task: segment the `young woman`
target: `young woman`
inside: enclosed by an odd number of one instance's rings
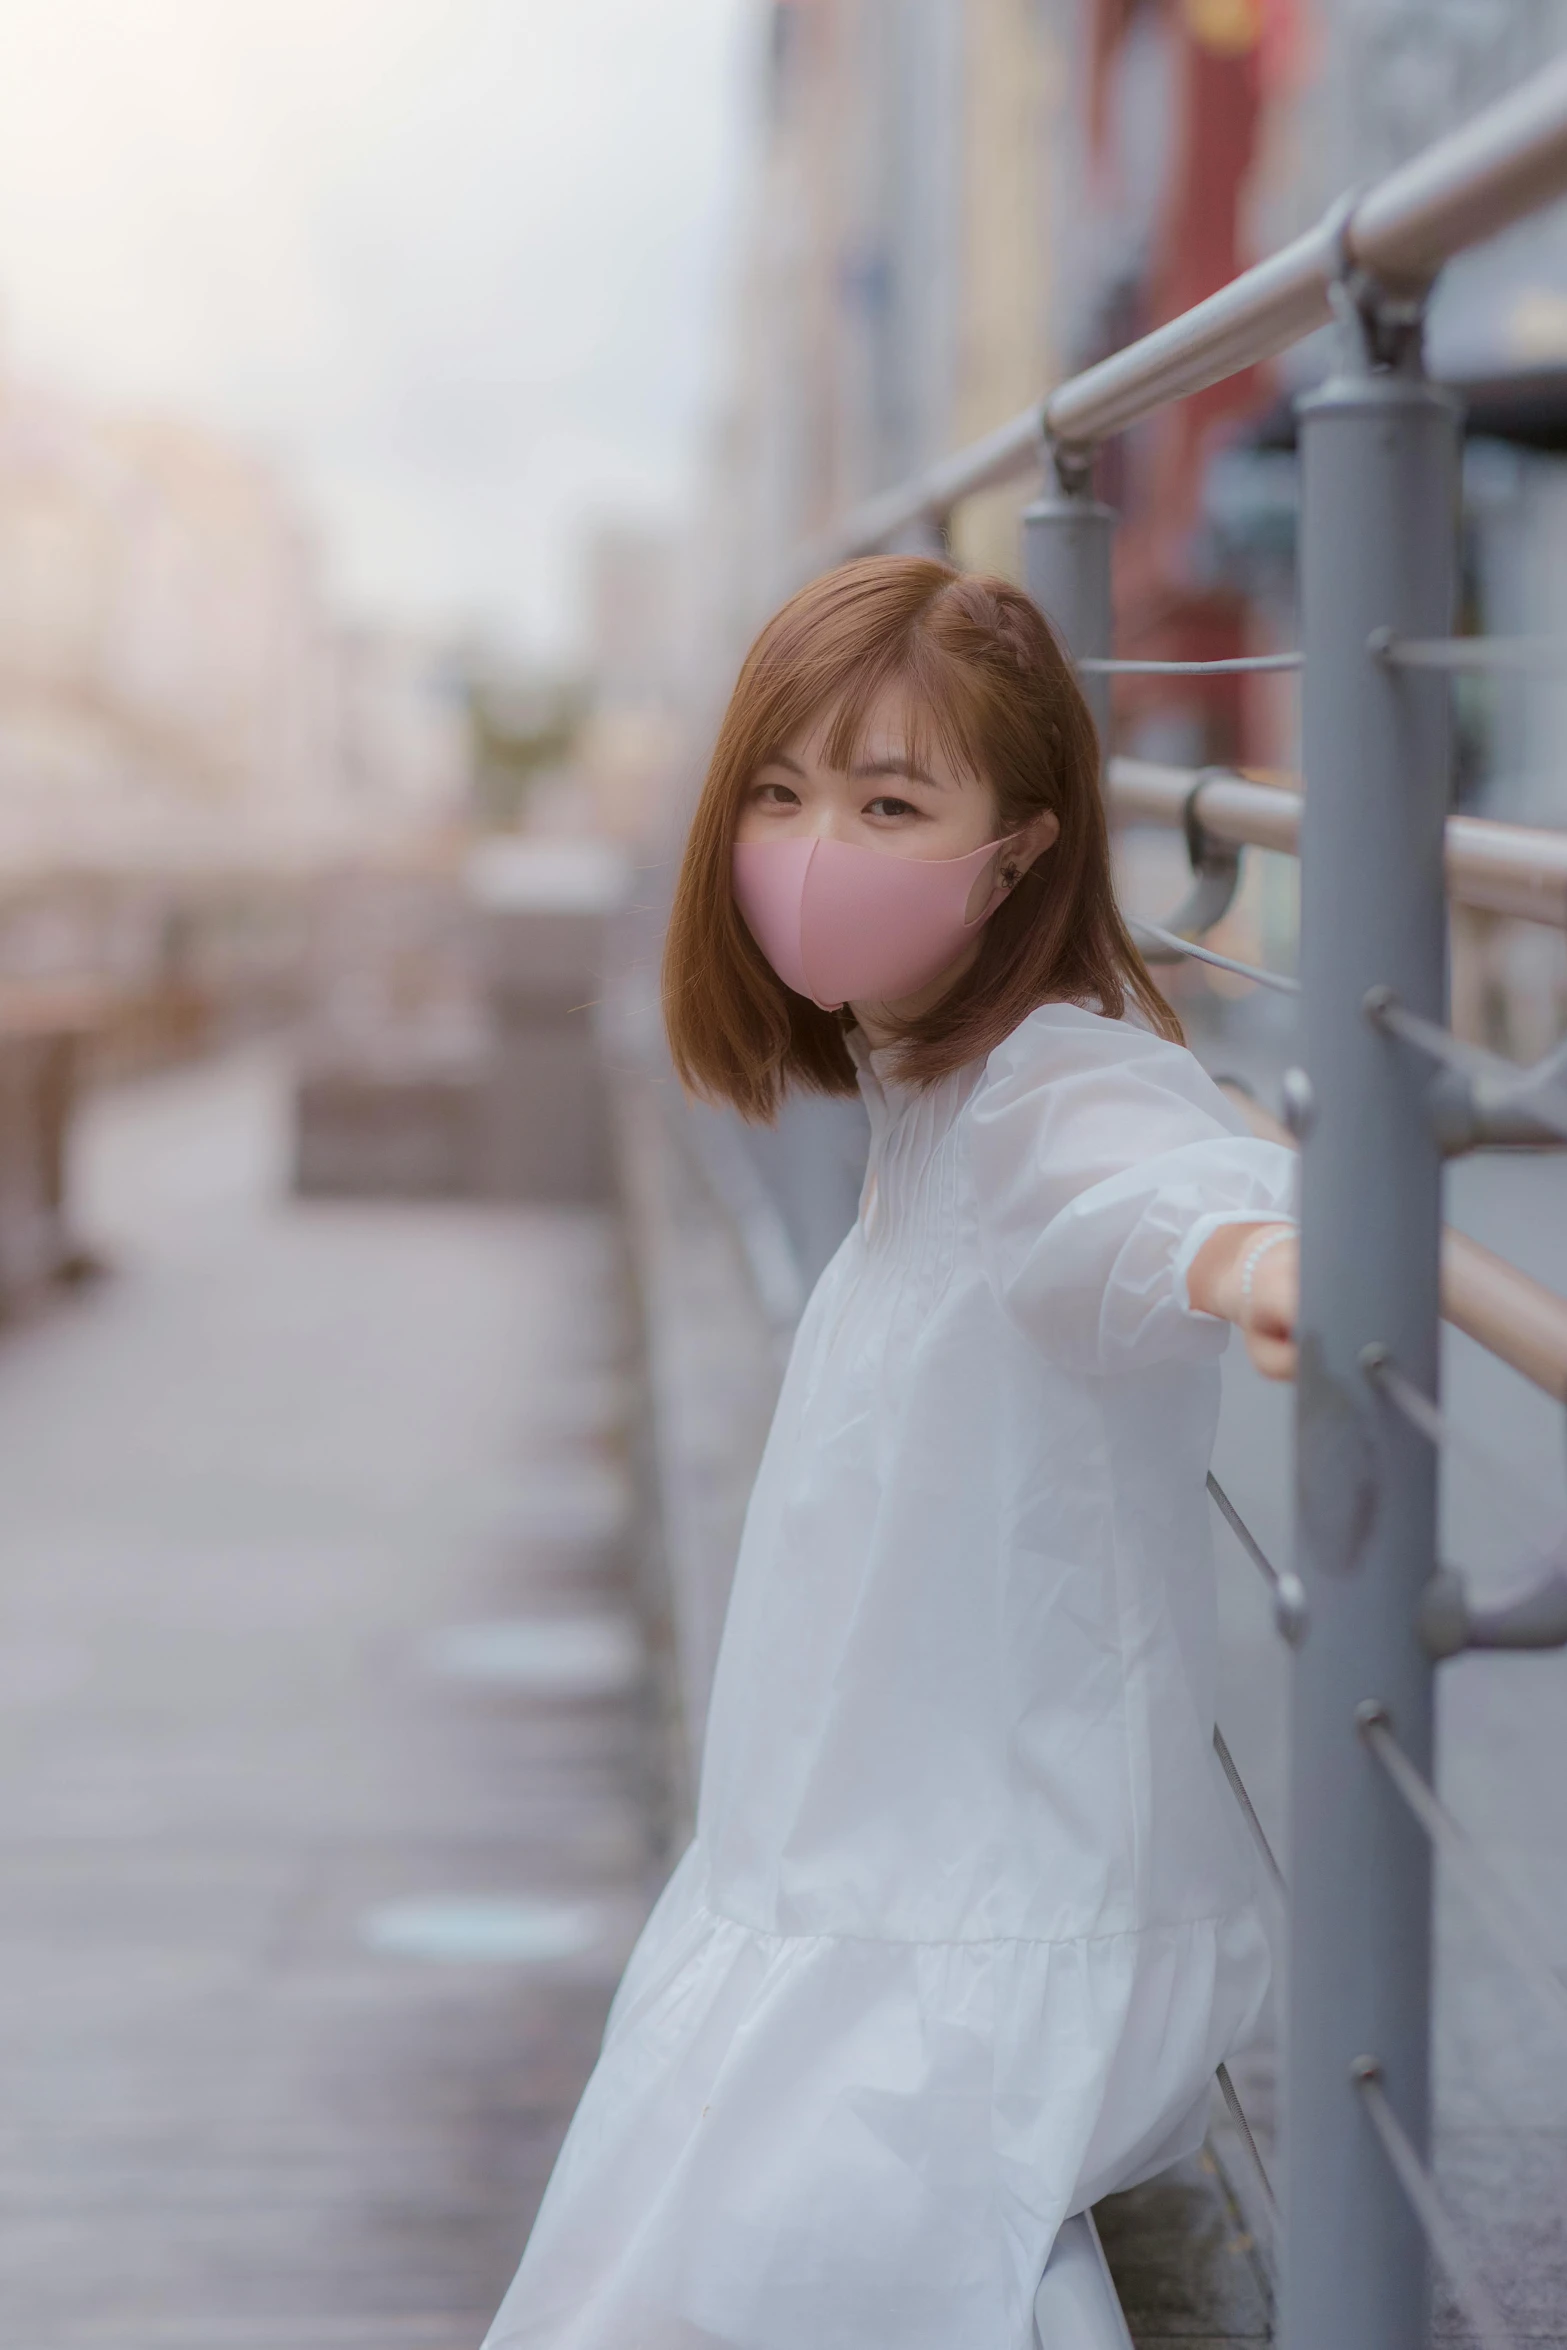
[[[859,1217],[804,1313],[750,1505],[711,1706],[696,1836],[648,1924],[616,1999],[603,2048],[487,2350],[1079,2350],[1126,2341],[1086,2209],[1198,2145],[1214,2068],[1253,2025],[1268,1970],[1246,1851],[1213,1755],[1215,1616],[1205,1483],[1229,1323],[1270,1376],[1292,1372],[1295,1283],[1291,1155],[1248,1136],[1189,1052],[1115,910],[1093,726],[1066,658],[1020,591],[919,558],[855,563],[808,586],[769,624],[743,666],[690,835],[667,941],[666,1016],[675,1067],[690,1087],[766,1119],[790,1086],[864,1095],[873,1137]]]

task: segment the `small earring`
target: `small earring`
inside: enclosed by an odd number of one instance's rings
[[[1010,861],[1002,867],[1000,876],[1003,886],[1009,889],[1015,886],[1020,877],[1020,868],[1014,863]]]

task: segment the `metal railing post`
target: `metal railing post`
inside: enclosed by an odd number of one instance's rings
[[[1109,657],[1112,645],[1111,553],[1114,511],[1094,498],[1087,464],[1075,467],[1058,458],[1053,461],[1058,485],[1028,506],[1022,517],[1024,578],[1029,595],[1055,627],[1068,652],[1077,660]],[[1105,675],[1085,674],[1079,680],[1098,729],[1102,766],[1108,757],[1110,679]]]
[[[1282,2337],[1287,2350],[1424,2350],[1429,2328],[1429,2266],[1421,2231],[1370,2125],[1351,2068],[1371,2058],[1399,2123],[1423,2158],[1429,2139],[1430,1867],[1426,1840],[1382,1777],[1357,1728],[1357,1704],[1379,1702],[1419,1770],[1430,1772],[1432,1671],[1415,1632],[1418,1598],[1435,1565],[1436,1465],[1431,1446],[1378,1401],[1362,1368],[1363,1349],[1381,1343],[1430,1395],[1437,1386],[1441,1167],[1420,1072],[1364,1015],[1367,990],[1384,983],[1411,1009],[1440,1020],[1445,1008],[1444,827],[1452,731],[1446,681],[1379,660],[1376,631],[1442,638],[1452,627],[1457,526],[1459,412],[1422,374],[1418,317],[1354,304],[1345,292],[1344,357],[1331,380],[1299,403],[1302,486],[1301,591],[1304,654],[1302,979],[1305,1080],[1294,1083],[1294,1122],[1303,1142],[1302,1340],[1297,1402],[1296,1556],[1309,1618],[1293,1667],[1288,1866],[1292,1897],[1284,2123],[1286,2253]]]

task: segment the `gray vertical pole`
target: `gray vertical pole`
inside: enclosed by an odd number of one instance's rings
[[[1072,469],[1057,460],[1058,486],[1027,507],[1022,519],[1024,572],[1028,594],[1050,620],[1073,658],[1109,657],[1112,640],[1111,555],[1114,513],[1093,498],[1087,464]],[[1108,756],[1109,678],[1091,674],[1080,680],[1099,734],[1102,756]]]
[[[1282,2338],[1287,2350],[1424,2350],[1429,2330],[1429,2271],[1422,2238],[1362,2110],[1350,2070],[1361,2056],[1378,2060],[1386,2093],[1417,2149],[1429,2136],[1430,1863],[1425,1840],[1356,1734],[1356,1705],[1379,1700],[1407,1752],[1424,1772],[1431,1757],[1431,1668],[1415,1636],[1416,1601],[1435,1564],[1436,1464],[1427,1442],[1378,1402],[1361,1369],[1362,1349],[1380,1342],[1429,1394],[1437,1388],[1441,1169],[1424,1102],[1426,1080],[1363,1015],[1366,991],[1386,982],[1413,1011],[1441,1020],[1445,1004],[1444,832],[1452,736],[1446,680],[1378,661],[1373,632],[1440,638],[1452,628],[1458,491],[1458,411],[1422,374],[1417,327],[1383,364],[1369,356],[1377,321],[1352,312],[1340,372],[1300,404],[1304,803],[1302,941],[1304,1083],[1293,1096],[1303,1141],[1302,1340],[1297,1405],[1296,1557],[1310,1616],[1293,1668],[1290,1751],[1290,1957],[1284,2119],[1286,2254]]]

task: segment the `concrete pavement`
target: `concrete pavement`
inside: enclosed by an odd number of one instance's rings
[[[647,1804],[651,1732],[630,1590],[627,1306],[615,1226],[599,1212],[290,1203],[284,1066],[262,1050],[102,1096],[88,1111],[77,1168],[83,1225],[117,1270],[0,1345],[0,2257],[0,2339],[12,2350],[474,2350],[509,2278],[656,1872]]]

